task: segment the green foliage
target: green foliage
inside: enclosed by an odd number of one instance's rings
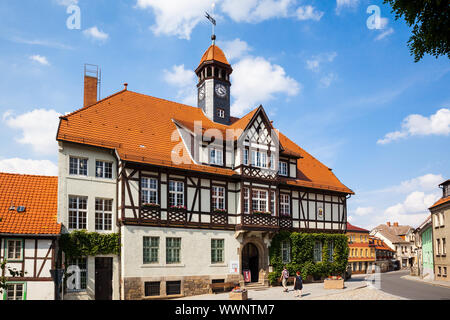
[[[332,275],[341,275],[345,272],[348,262],[348,240],[346,236],[341,234],[326,234],[322,233],[318,234],[302,233],[291,233],[284,231],[277,234],[272,240],[271,246],[269,250],[270,262],[273,268],[273,272],[269,273],[269,281],[273,284],[277,282],[285,265],[282,260],[281,245],[282,241],[289,241],[291,245],[291,262],[286,264],[287,269],[292,276],[295,272],[300,271],[305,280],[308,276],[321,277],[326,277]],[[322,244],[322,262],[314,262],[314,243],[319,240]],[[332,241],[334,245],[333,256],[331,262],[329,255],[329,245]]]
[[[25,273],[22,271],[18,271],[17,269],[8,267],[7,264],[7,260],[2,260],[4,261],[0,261],[0,289],[7,289],[7,280],[5,276],[2,276],[2,274],[6,274],[8,271],[10,275],[10,278],[19,277],[24,277]]]
[[[61,235],[60,242],[60,248],[65,254],[67,258],[77,258],[86,256],[90,256],[111,254],[120,255],[120,239],[119,234],[115,233],[109,234],[102,234],[95,232],[89,232],[82,230],[84,231],[76,231],[66,234]]]
[[[412,27],[412,35],[408,41],[408,45],[412,56],[413,54],[416,62],[422,59],[425,53],[435,56],[437,58],[442,55],[450,58],[450,0],[384,0],[384,3],[389,3],[392,7],[396,20],[403,17],[409,27]]]

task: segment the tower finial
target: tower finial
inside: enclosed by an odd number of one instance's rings
[[[205,16],[212,24],[212,35],[211,40],[212,38],[212,43],[214,46],[216,38],[215,32],[216,20],[207,12],[205,12]],[[215,6],[215,5],[213,2],[212,8],[213,6],[213,11]]]

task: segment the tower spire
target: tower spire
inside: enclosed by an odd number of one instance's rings
[[[212,45],[215,45],[216,36],[215,34],[216,20],[207,12],[205,12],[205,17],[211,22],[212,26],[212,34],[211,38],[212,42]],[[212,4],[213,16],[214,14],[215,3]]]

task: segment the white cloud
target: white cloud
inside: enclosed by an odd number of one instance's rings
[[[333,62],[336,57],[337,57],[337,53],[335,52],[331,52],[327,53],[324,53],[314,56],[309,59],[306,60],[306,68],[312,71],[316,72],[320,71],[321,66],[322,64],[327,62],[329,63]]]
[[[47,58],[44,56],[36,55],[32,55],[34,56],[30,56],[29,59],[42,65],[43,65],[47,66],[51,64],[49,63]]]
[[[288,17],[291,6],[295,4],[296,0],[224,0],[221,7],[222,11],[229,15],[230,18],[236,22],[247,22],[254,23],[262,21],[273,18]]]
[[[0,172],[24,174],[35,175],[54,176],[58,175],[58,167],[52,162],[48,160],[37,160],[14,158],[9,159],[0,159]]]
[[[178,1],[175,6],[172,1],[162,0],[137,0],[136,7],[140,9],[150,9],[153,11],[156,18],[156,24],[151,27],[152,31],[157,35],[173,35],[183,39],[190,39],[190,35],[193,29],[200,21],[204,20],[204,12],[209,10],[211,7],[211,0],[202,0]]]
[[[450,133],[450,109],[446,108],[442,108],[428,118],[421,115],[415,114],[410,115],[403,120],[402,129],[398,131],[387,133],[384,138],[377,141],[377,144],[387,144],[394,141],[411,136],[416,136],[439,135],[448,136]]]
[[[418,191],[414,191],[408,195],[404,201],[389,207],[385,210],[385,215],[390,216],[396,216],[408,214],[426,213],[428,210],[428,208],[440,198],[439,192],[428,194]]]
[[[263,103],[273,99],[276,94],[285,94],[289,96],[294,96],[299,93],[301,86],[296,80],[286,75],[285,71],[281,66],[273,64],[261,57],[246,57],[234,65],[234,71],[232,75],[233,93],[235,100],[232,106],[232,115],[239,116]]]
[[[373,213],[374,212],[374,208],[372,207],[359,207],[355,210],[355,214],[359,216],[365,216]]]
[[[78,0],[54,0],[55,3],[59,5],[65,6],[74,5],[78,4]]]
[[[315,8],[310,5],[305,5],[307,6],[301,6],[297,9],[296,14],[298,20],[310,20],[319,21],[325,13],[320,11],[315,10]]]
[[[355,8],[358,6],[359,2],[359,0],[336,0],[336,12],[339,13],[344,8]]]
[[[229,62],[236,59],[240,58],[245,55],[250,51],[253,49],[246,43],[247,42],[241,40],[238,38],[231,41],[220,41],[216,44],[220,47],[221,47],[224,52],[226,57]]]
[[[4,113],[3,120],[10,128],[19,130],[22,132],[22,136],[16,139],[16,142],[27,145],[31,145],[34,152],[41,154],[54,154],[57,150],[56,134],[59,122],[59,118],[60,114],[54,110],[36,109],[32,111],[15,117],[11,112]]]
[[[338,76],[334,73],[328,73],[328,74],[320,79],[320,83],[321,87],[326,88],[328,88],[332,83],[333,82],[338,79]]]
[[[164,70],[164,81],[170,85],[175,86],[178,90],[177,97],[182,99],[182,102],[189,105],[196,105],[197,101],[195,89],[196,77],[195,73],[191,70],[185,69],[185,65],[175,65],[169,70]]]
[[[100,30],[99,30],[97,26],[93,26],[95,27],[92,27],[83,31],[83,34],[87,37],[93,40],[104,42],[107,40],[108,40],[109,36],[108,34]]]

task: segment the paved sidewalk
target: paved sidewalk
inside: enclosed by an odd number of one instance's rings
[[[368,287],[352,290],[343,293],[311,298],[310,300],[407,300],[407,299],[389,294],[369,286]]]
[[[320,299],[323,297],[334,295],[341,295],[367,286],[364,277],[351,277],[353,278],[345,282],[345,288],[340,290],[327,290],[323,288],[323,283],[310,283],[304,284],[302,294],[301,300]],[[248,290],[248,296],[249,300],[295,300],[299,299],[294,296],[293,286],[289,286],[289,292],[284,293],[282,287],[272,287],[267,289],[257,290]],[[197,296],[180,298],[176,300],[229,300],[229,293],[220,293],[218,294],[209,294]]]
[[[448,288],[450,288],[450,280],[449,282],[445,281],[429,280],[421,279],[421,278],[417,276],[405,275],[406,276],[402,276],[401,278],[409,280],[414,281],[425,283],[432,285],[437,286]]]

